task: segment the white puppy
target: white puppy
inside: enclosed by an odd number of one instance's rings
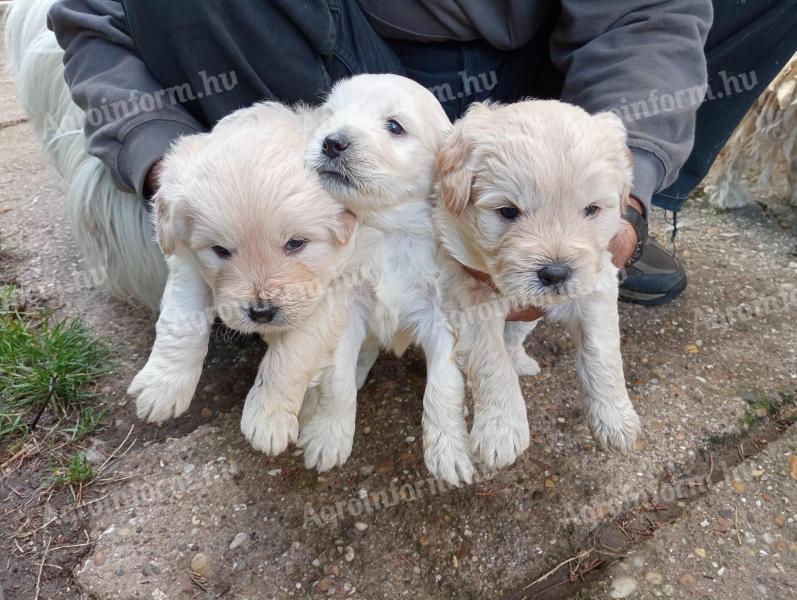
[[[437,249],[432,228],[430,195],[433,189],[435,156],[451,126],[441,106],[429,91],[409,79],[393,75],[361,75],[337,84],[319,111],[322,121],[309,146],[307,158],[328,190],[356,215],[360,224],[354,260],[358,260],[366,281],[354,288],[347,310],[351,319],[335,354],[334,365],[322,378],[321,393],[300,436],[299,444],[305,448],[305,465],[323,470],[344,462],[351,450],[358,385],[362,385],[380,347],[401,353],[412,341],[423,347],[427,364],[427,381],[423,402],[423,439],[426,464],[434,475],[450,482],[471,481],[473,469],[464,414],[464,379],[453,358],[454,338],[442,308]]]
[[[554,101],[527,101],[505,106],[475,104],[456,125],[438,156],[439,201],[434,210],[435,225],[445,252],[442,284],[452,312],[467,313],[471,306],[487,303],[493,311],[479,311],[479,318],[461,319],[457,324],[457,352],[472,388],[475,410],[471,439],[473,451],[491,467],[510,465],[529,444],[529,429],[525,403],[513,365],[518,359],[505,349],[502,333],[509,305],[541,306],[549,317],[567,322],[571,327],[592,430],[602,445],[627,451],[633,448],[641,424],[626,391],[621,357],[617,302],[617,270],[612,264],[607,245],[619,228],[622,204],[630,189],[632,169],[622,122],[611,113],[592,116],[577,107]]]
[[[211,133],[180,138],[165,159],[154,210],[158,240],[168,261],[169,277],[157,326],[157,337],[149,360],[130,385],[129,393],[136,397],[139,417],[159,423],[186,411],[190,403],[201,373],[211,326],[216,314],[235,331],[262,334],[270,346],[260,366],[256,383],[247,398],[240,427],[255,448],[276,455],[299,436],[297,416],[307,387],[320,368],[327,364],[347,318],[335,310],[333,279],[341,274],[351,254],[351,240],[357,221],[321,187],[316,174],[306,169],[304,159],[307,136],[312,129],[311,113],[269,102],[238,111],[219,122]]]

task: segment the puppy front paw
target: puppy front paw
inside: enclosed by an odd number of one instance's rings
[[[628,408],[618,409],[610,413],[592,417],[591,429],[594,436],[601,446],[607,449],[617,450],[624,453],[628,453],[634,450],[637,437],[641,432],[641,423],[639,417],[630,404]]]
[[[304,449],[305,468],[310,469],[316,469],[321,472],[343,465],[351,454],[354,434],[354,421],[341,415],[319,415],[311,418],[301,431],[297,445]]]
[[[241,431],[254,449],[272,456],[282,453],[290,443],[295,443],[298,437],[299,425],[297,415],[279,407],[275,402],[265,402],[255,394],[253,388],[246,400],[241,421]]]
[[[428,469],[433,476],[455,486],[459,486],[463,483],[472,483],[474,468],[468,443],[467,432],[460,436],[452,435],[435,426],[425,425],[423,438],[425,463]]]
[[[535,376],[539,374],[541,370],[537,361],[526,353],[525,349],[522,346],[510,352],[513,366],[518,376]]]
[[[471,444],[474,454],[478,457],[491,469],[501,468],[512,464],[522,452],[528,448],[530,441],[529,425],[525,411],[506,411],[493,408],[481,411],[476,410],[471,435]]]
[[[160,364],[156,361],[150,360],[136,376],[128,387],[127,393],[136,398],[136,404],[137,416],[144,421],[160,424],[170,418],[179,416],[187,410],[194,395],[201,371],[196,369],[171,369],[166,365]]]

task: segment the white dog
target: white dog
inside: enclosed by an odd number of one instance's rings
[[[445,310],[467,313],[469,306],[487,303],[494,311],[457,323],[457,353],[473,391],[475,408],[471,439],[473,451],[491,467],[510,465],[530,443],[526,409],[511,355],[501,338],[508,305],[543,306],[548,317],[569,322],[577,352],[578,371],[586,393],[586,404],[592,430],[602,445],[626,451],[633,448],[641,424],[626,391],[621,357],[617,302],[617,269],[612,265],[608,244],[620,226],[621,208],[631,186],[632,167],[626,145],[625,128],[616,116],[609,113],[592,116],[577,107],[554,101],[529,101],[503,106],[476,103],[457,124],[438,155],[439,201],[434,210],[435,225],[444,250],[442,283],[449,305]]]
[[[299,444],[305,448],[305,465],[323,470],[344,462],[351,450],[357,391],[381,347],[401,353],[411,341],[423,347],[427,363],[427,383],[423,401],[423,435],[426,463],[432,474],[454,483],[471,480],[473,469],[463,411],[464,379],[453,359],[454,338],[443,311],[431,215],[430,196],[433,188],[435,157],[451,125],[436,97],[417,83],[396,75],[361,75],[337,84],[319,111],[321,123],[310,144],[307,157],[328,190],[356,215],[360,224],[355,252],[367,281],[353,290],[348,309],[351,319],[335,354],[334,365],[322,379],[321,391],[311,417],[302,429]]]
[[[80,248],[85,270],[95,284],[116,297],[157,310],[167,276],[163,255],[152,239],[151,220],[144,202],[133,194],[120,191],[112,179],[111,173],[101,161],[87,152],[84,130],[85,113],[72,101],[64,76],[63,53],[52,32],[47,27],[47,12],[56,0],[16,0],[10,5],[5,25],[5,44],[9,59],[9,67],[17,83],[17,94],[43,144],[43,148],[63,178],[66,185],[65,203],[72,231]]]
[[[308,111],[296,111],[272,102],[240,110],[220,121],[211,133],[180,138],[165,159],[155,206],[158,240],[168,262],[169,276],[157,326],[157,337],[148,362],[130,385],[129,392],[137,398],[138,416],[159,423],[188,409],[201,373],[212,322],[216,314],[235,331],[261,334],[271,346],[260,366],[256,382],[246,400],[240,427],[255,448],[276,455],[298,436],[298,414],[305,391],[318,371],[330,362],[332,351],[348,318],[335,309],[333,278],[342,274],[350,256],[356,220],[322,188],[316,175],[305,168],[304,151],[312,117]]]

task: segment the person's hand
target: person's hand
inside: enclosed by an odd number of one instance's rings
[[[612,255],[612,262],[616,267],[621,268],[626,264],[633,254],[636,248],[638,241],[636,233],[632,225],[626,219],[621,219],[621,228],[611,241],[609,245],[609,250]],[[520,311],[516,311],[509,314],[507,318],[508,321],[533,321],[541,318],[544,314],[542,310],[536,307],[530,307]],[[632,205],[644,215],[645,213],[644,208],[641,202],[633,196],[629,196],[626,203]]]
[[[146,198],[152,198],[157,191],[160,185],[160,174],[162,166],[162,160],[157,160],[150,168],[145,179],[144,192]]]

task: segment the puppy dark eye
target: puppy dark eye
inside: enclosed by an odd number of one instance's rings
[[[515,220],[519,215],[519,211],[516,207],[506,206],[508,207],[503,207],[499,209],[501,216],[508,220]]]
[[[303,248],[306,243],[306,240],[298,238],[294,238],[289,240],[285,245],[286,251],[291,252],[295,252]]]
[[[600,211],[600,207],[598,205],[594,204],[589,204],[584,210],[584,214],[586,217],[590,217],[595,215],[596,214]]]
[[[231,258],[232,252],[228,249],[219,245],[215,245],[211,248],[219,258],[226,259]]]
[[[393,119],[387,121],[386,127],[388,131],[392,134],[397,136],[405,133],[405,131],[401,124],[397,121]]]

